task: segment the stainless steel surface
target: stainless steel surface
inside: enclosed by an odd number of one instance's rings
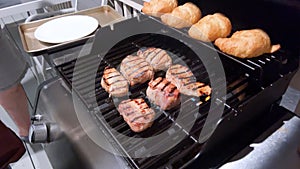
[[[250,145],[238,154],[229,162],[222,166],[221,169],[238,169],[242,168],[253,169],[292,169],[300,169],[300,155],[297,151],[300,146],[300,137],[299,133],[300,129],[300,117],[295,116],[290,119],[286,120],[282,123],[281,122],[273,125],[270,130],[265,132]],[[295,114],[299,116],[300,114],[300,109],[296,109],[300,106],[300,86],[296,86],[294,82],[299,82],[300,72],[299,70],[294,77],[289,87],[283,96],[280,105]]]
[[[281,105],[292,112],[293,112],[299,116],[300,118],[300,69],[298,69],[298,70],[293,78],[290,83],[289,87],[284,95],[282,100]],[[300,55],[298,56],[299,58],[300,56]],[[300,62],[299,63],[300,65]]]
[[[299,133],[300,127],[300,118],[294,117],[289,120],[284,122],[281,127],[265,139],[261,139],[266,135],[271,133],[266,133],[264,134],[243,151],[240,153],[229,162],[221,167],[221,169],[239,169],[243,168],[252,169],[299,169],[300,165],[299,154],[297,154],[297,150],[300,144],[300,137]]]
[[[98,125],[94,122],[93,118],[79,100],[72,100],[71,92],[64,87],[64,82],[60,79],[44,86],[39,95],[38,111],[44,118],[40,123],[55,123],[63,133],[60,138],[48,144],[44,144],[44,147],[48,155],[50,160],[56,168],[64,168],[76,162],[83,165],[86,168],[96,169],[101,168],[126,168],[126,164],[119,157],[114,155],[114,154],[103,149],[93,142],[81,126],[77,118],[74,107],[74,103],[76,102],[77,111],[81,111],[90,121],[86,121],[89,125],[89,132],[92,132],[102,139],[103,143],[113,151],[114,150],[104,134],[102,132]],[[80,159],[80,161],[65,161],[64,158],[58,159],[56,157],[61,156],[60,151],[62,151],[60,147],[69,147],[71,146],[74,151],[72,155],[76,158]],[[67,156],[69,154],[65,152],[63,156]]]
[[[116,5],[117,7],[118,3],[116,2],[122,2],[122,3],[127,5],[139,11],[141,11],[142,7],[143,7],[142,5],[143,1],[141,0],[119,0],[117,1],[115,0],[114,5]]]
[[[65,3],[69,0],[19,0],[21,1],[2,2],[1,1],[0,5],[4,5],[0,7],[0,23],[2,27],[4,24],[13,23],[27,18],[28,16],[37,14],[38,13],[44,12],[43,8],[56,5],[63,3]]]
[[[70,49],[66,49],[58,54],[52,54],[51,57],[51,61],[49,62],[53,62],[54,66],[57,66],[67,62],[69,62],[75,59],[88,55],[91,51],[93,44],[93,39],[95,38],[90,38],[90,39],[86,41],[84,45],[77,46],[73,47]]]
[[[281,106],[285,107],[286,108],[292,112],[295,112],[300,118],[300,112],[295,111],[297,110],[297,104],[299,107],[300,101],[300,91],[290,86],[287,90],[285,94],[283,96],[282,103],[281,101]],[[300,71],[298,71],[298,74],[300,74]],[[300,86],[299,87],[300,89]]]
[[[39,114],[35,114],[31,119],[33,121],[41,121],[43,118],[43,116]]]
[[[103,27],[108,25],[119,21],[124,20],[124,18],[112,8],[109,6],[100,6],[102,7],[97,7],[90,9],[82,10],[82,11],[59,15],[48,18],[42,19],[34,22],[24,23],[20,24],[18,27],[23,46],[23,49],[27,52],[34,55],[39,52],[43,52],[50,49],[61,47],[68,44],[76,42],[80,40],[87,39],[93,36],[94,34],[89,35],[69,42],[66,42],[58,44],[53,44],[45,43],[41,42],[34,37],[34,33],[37,28],[41,25],[47,22],[61,17],[73,15],[86,15],[90,16],[98,20],[100,26]]]

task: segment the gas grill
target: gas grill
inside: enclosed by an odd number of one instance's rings
[[[87,109],[86,115],[90,115],[94,122],[107,138],[117,152],[124,156],[120,157],[128,168],[183,168],[187,167],[204,168],[218,167],[223,164],[247,145],[267,128],[285,115],[280,109],[277,103],[281,98],[298,67],[299,60],[298,56],[283,49],[273,54],[268,54],[252,59],[240,59],[226,54],[218,50],[214,45],[191,39],[187,34],[187,29],[177,30],[163,25],[158,19],[141,14],[136,17],[99,29],[95,36],[84,42],[77,43],[66,48],[52,49],[47,51],[46,59],[66,84],[68,89],[73,91]],[[127,55],[134,54],[140,49],[147,47],[158,47],[168,51],[173,60],[173,64],[185,64],[191,69],[198,81],[203,82],[212,86],[213,93],[212,97],[204,96],[199,98],[188,96],[181,96],[181,105],[167,111],[163,111],[149,102],[146,95],[147,83],[131,86],[128,98],[144,98],[148,104],[156,111],[157,117],[150,128],[140,133],[133,133],[116,108],[122,98],[113,98],[101,87],[100,83],[104,68],[110,66],[117,68],[121,62]],[[222,111],[222,119],[216,118],[207,122],[209,113],[217,114]],[[213,69],[218,60],[222,63],[224,74]],[[210,129],[200,140],[201,132],[206,124]],[[170,148],[156,156],[156,152],[166,147]],[[164,138],[159,140],[153,137],[163,133]],[[154,76],[164,76],[166,72],[160,71]],[[223,89],[226,89],[226,93],[222,94]],[[145,138],[141,142],[138,138]]]

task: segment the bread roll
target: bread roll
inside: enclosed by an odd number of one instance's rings
[[[215,41],[217,38],[221,38],[226,37],[230,34],[232,26],[231,27],[231,23],[229,19],[223,15],[219,13],[215,13],[215,14],[206,16],[201,19],[189,29],[188,34],[193,38],[207,42]]]
[[[197,6],[192,3],[188,2],[181,6],[176,7],[171,13],[167,13],[161,16],[161,19],[163,23],[172,27],[179,28],[189,27],[193,25],[194,23],[198,22],[201,17],[201,11]]]
[[[178,6],[178,4],[177,0],[152,0],[149,2],[144,2],[142,10],[142,12],[148,15],[155,16],[155,17],[159,17],[164,14],[172,12],[172,10]]]
[[[280,48],[280,45],[271,45],[271,42],[269,36],[263,30],[259,29],[254,29],[250,30],[244,30],[235,32],[230,38],[219,38],[215,41],[215,45],[222,51],[228,54],[242,58],[250,58],[259,56],[265,53],[272,53],[276,51]]]

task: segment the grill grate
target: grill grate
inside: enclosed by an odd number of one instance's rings
[[[199,98],[182,96],[181,101],[181,105],[168,111],[162,111],[154,105],[152,105],[158,115],[150,129],[140,133],[135,133],[131,131],[129,127],[119,114],[113,101],[101,86],[100,83],[104,68],[109,65],[117,68],[124,57],[135,52],[142,47],[159,47],[170,52],[174,64],[181,63],[186,63],[199,81],[209,84],[209,80],[208,75],[204,66],[200,60],[195,58],[194,54],[184,45],[179,45],[177,41],[170,45],[171,41],[167,44],[161,35],[149,34],[144,34],[119,43],[106,54],[103,60],[99,59],[99,55],[89,55],[57,67],[60,73],[80,96],[90,110],[97,109],[96,116],[99,120],[106,123],[107,125],[115,130],[114,135],[115,140],[119,143],[128,154],[142,155],[148,158],[129,158],[128,160],[139,168],[154,168],[162,166],[170,166],[177,168],[192,160],[196,154],[200,152],[202,145],[197,142],[198,138],[203,126],[210,107],[210,100],[206,102],[204,97],[200,99],[203,103],[199,105]],[[131,93],[129,98],[143,98],[150,104],[145,94],[147,83],[136,85],[130,88]],[[176,141],[180,136],[185,138],[177,145],[161,155],[152,156],[152,153],[162,148],[171,140]],[[146,138],[160,134],[165,131],[169,134],[165,139],[160,140],[136,142],[134,138]],[[171,126],[177,118],[181,108],[185,113],[175,125]],[[230,89],[229,92],[235,91],[234,89],[248,81],[245,79]],[[230,98],[232,98],[232,104],[239,101],[233,93]],[[181,126],[192,125],[192,129],[188,132]],[[190,116],[196,118],[195,125],[191,124]],[[164,76],[165,72],[157,72],[155,76]],[[96,67],[98,70],[95,76],[90,75]],[[226,109],[225,112],[229,113],[231,109]],[[75,64],[78,71],[74,72]],[[158,143],[153,146],[153,142]],[[77,66],[76,61],[80,63]],[[124,137],[124,135],[132,138]]]

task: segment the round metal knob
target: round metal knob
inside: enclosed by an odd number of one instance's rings
[[[61,134],[60,128],[54,123],[40,123],[36,124],[32,124],[30,128],[29,135],[29,141],[32,143],[47,143],[55,140],[59,138]]]
[[[29,141],[32,143],[43,143],[48,142],[48,134],[47,125],[45,123],[42,123],[38,124],[32,124],[29,131]]]

